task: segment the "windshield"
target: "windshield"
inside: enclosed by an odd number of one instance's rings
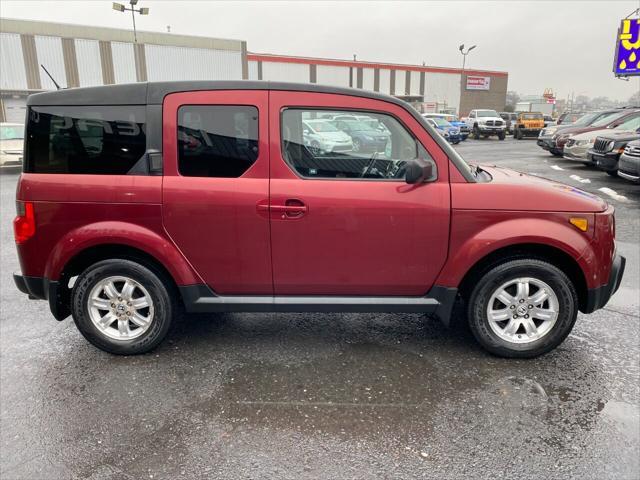
[[[448,127],[450,126],[449,122],[448,122],[442,118],[435,117],[435,118],[430,119],[438,126],[444,127]]]
[[[326,121],[316,121],[314,122],[306,122],[306,125],[314,131],[317,132],[335,132],[339,131],[334,125]]]
[[[477,113],[477,117],[499,117],[499,116],[495,110],[478,110]]]
[[[5,125],[0,127],[0,140],[20,140],[24,139],[24,126],[20,125]]]
[[[543,119],[543,116],[540,114],[524,114],[523,113],[522,118],[528,120],[539,119]]]
[[[633,117],[627,120],[613,129],[617,130],[625,130],[634,131],[640,128],[640,116],[636,116],[638,117]]]
[[[624,115],[627,112],[612,112],[605,115],[592,123],[591,126],[596,127],[600,127],[608,125],[610,122]]]
[[[592,122],[602,114],[598,112],[594,113],[592,113],[586,114],[578,118],[573,124],[573,126],[587,126],[591,124]],[[562,123],[566,123],[570,122],[565,119]]]

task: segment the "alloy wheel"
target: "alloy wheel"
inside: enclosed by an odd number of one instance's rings
[[[142,285],[129,277],[121,276],[111,276],[100,281],[93,287],[88,297],[88,309],[90,318],[94,326],[104,335],[114,340],[130,340],[138,337],[145,333],[152,324],[154,313],[153,302],[149,293]]]
[[[538,279],[529,277],[511,279],[496,289],[490,298],[487,307],[487,316],[491,330],[500,338],[508,342],[522,344],[539,340],[551,331],[558,318],[559,312],[559,303],[557,295],[548,284]]]

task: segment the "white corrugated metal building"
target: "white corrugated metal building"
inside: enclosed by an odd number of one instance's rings
[[[141,81],[245,79],[316,83],[344,87],[359,88],[386,93],[412,101],[419,108],[436,108],[466,114],[470,108],[504,108],[508,75],[504,72],[426,66],[248,53],[245,41],[149,32],[137,32],[138,43],[133,43],[133,31],[98,27],[0,18],[0,121],[24,121],[26,97],[31,93],[56,88],[39,65],[43,64],[62,87],[77,87]],[[470,86],[462,79],[478,75],[491,81],[480,82],[488,87],[484,92]]]
[[[53,83],[40,66],[44,65],[61,87],[79,87],[140,81],[226,79],[236,79],[247,78],[246,45],[244,41],[148,32],[138,32],[138,43],[133,44],[133,31],[87,26],[8,19],[0,19],[0,121],[20,122],[24,121],[26,97],[31,93],[55,88]]]

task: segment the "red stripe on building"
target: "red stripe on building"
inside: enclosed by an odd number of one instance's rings
[[[458,74],[462,74],[462,69],[456,68],[425,66],[383,63],[377,63],[362,61],[353,61],[333,59],[326,59],[307,57],[300,57],[266,54],[248,53],[246,58],[250,61],[273,62],[315,65],[320,65],[363,68],[384,69],[406,71],[413,71],[435,73]],[[507,77],[508,72],[470,69],[465,69],[465,74],[470,75],[485,75]]]

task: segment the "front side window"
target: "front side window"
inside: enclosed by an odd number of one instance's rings
[[[332,118],[357,118],[357,120],[328,120],[324,111],[292,108],[284,111],[282,115],[281,131],[282,151],[286,161],[298,174],[306,178],[404,180],[406,168],[409,161],[417,159],[431,159],[425,149],[403,125],[390,115],[378,113],[348,112],[337,112]],[[321,120],[304,120],[310,117]]]
[[[103,174],[126,175],[143,156],[146,150],[145,119],[145,106],[58,106],[48,107],[32,106],[29,110],[27,130],[25,173]]]
[[[254,164],[258,157],[258,108],[250,106],[213,105],[185,105],[178,109],[178,165],[179,173],[184,176],[203,177],[234,178],[240,177]]]

